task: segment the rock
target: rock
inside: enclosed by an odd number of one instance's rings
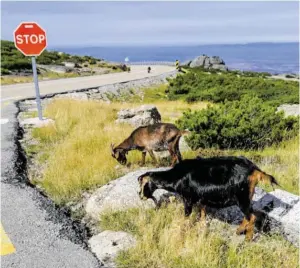
[[[67,67],[72,69],[75,68],[75,63],[73,62],[63,62],[66,68]]]
[[[53,124],[54,122],[54,120],[45,118],[42,119],[44,120],[39,120],[39,118],[37,117],[33,118],[27,118],[23,119],[19,118],[20,121],[19,122],[21,127],[32,127],[36,128],[43,127],[49,124]]]
[[[300,200],[299,196],[290,193],[282,190],[277,189],[274,191],[268,193],[260,188],[256,187],[253,199],[253,207],[254,211],[259,211],[264,218],[262,219],[265,226],[259,226],[259,228],[264,228],[269,230],[269,231],[281,233],[286,239],[298,247],[299,247],[299,234],[300,230],[299,226],[300,214]],[[225,208],[219,210],[211,209],[213,216],[229,223],[238,225],[243,220],[244,215],[236,205],[231,207]],[[259,220],[257,224],[260,224]]]
[[[218,56],[214,56],[210,57],[210,64],[214,65],[216,64],[223,65],[226,63]]]
[[[67,73],[72,71],[72,68],[66,67],[67,66],[55,65],[43,65],[37,64],[37,67],[42,70],[44,69],[45,70],[54,72],[59,73]]]
[[[299,116],[299,113],[300,109],[299,104],[282,104],[284,105],[280,105],[277,109],[277,111],[284,111],[286,117],[287,116]]]
[[[128,123],[135,127],[143,126],[157,123],[161,122],[161,116],[158,111],[156,107],[152,105],[143,105],[139,107],[134,109],[125,109],[118,112],[118,119],[115,121],[118,123]]]
[[[58,99],[65,98],[71,99],[82,100],[88,100],[88,95],[86,93],[80,92],[75,92],[75,93],[59,94],[54,97],[55,98],[60,98]]]
[[[202,67],[200,66],[204,67],[205,60],[208,58],[206,55],[202,55],[198,57],[191,61],[190,66],[190,67],[194,68],[195,67]]]
[[[196,67],[202,67],[208,69],[217,69],[225,71],[229,70],[228,69],[228,68],[225,64],[225,63],[220,57],[216,56],[214,56],[210,57],[206,55],[202,55],[197,57],[188,65],[193,68]]]
[[[135,238],[131,235],[125,232],[120,231],[116,232],[112,231],[104,231],[90,238],[88,242],[92,252],[96,254],[97,258],[107,267],[114,267],[115,265],[114,261],[119,251],[128,249],[131,247],[135,246],[136,242]]]
[[[154,208],[155,206],[154,202],[150,199],[146,201],[142,201],[138,195],[139,187],[138,183],[137,178],[144,173],[151,170],[166,170],[169,168],[159,168],[157,169],[145,169],[132,172],[118,179],[112,181],[96,190],[88,200],[85,207],[85,210],[88,218],[95,222],[98,222],[102,213],[107,210],[114,211],[126,210],[130,208]],[[158,190],[155,192],[155,196],[159,201],[167,191],[162,190]]]
[[[213,69],[216,69],[224,71],[228,71],[228,67],[224,65],[220,64],[214,64],[210,67]]]

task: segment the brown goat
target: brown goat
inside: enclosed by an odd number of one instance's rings
[[[179,149],[179,141],[181,136],[190,132],[179,130],[175,125],[167,123],[157,123],[152,125],[144,126],[138,128],[133,131],[130,136],[117,146],[111,145],[111,151],[112,155],[120,164],[125,165],[127,162],[126,154],[131,150],[137,150],[142,151],[142,160],[141,165],[145,164],[146,153],[148,152],[157,166],[157,161],[153,152],[154,151],[158,152],[168,150],[172,158],[172,167],[176,162],[180,162],[182,159]]]

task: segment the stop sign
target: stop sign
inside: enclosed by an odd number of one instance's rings
[[[16,48],[20,51],[26,56],[37,56],[41,54],[46,47],[47,46],[46,33],[37,23],[33,22],[23,22],[18,26],[14,32],[14,41]]]

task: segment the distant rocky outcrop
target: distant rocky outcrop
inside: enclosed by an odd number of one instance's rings
[[[216,69],[224,71],[227,71],[228,69],[228,68],[225,64],[225,63],[220,57],[216,56],[209,57],[209,56],[203,54],[203,55],[197,57],[189,63],[189,66],[193,68],[196,67],[202,67],[208,69]]]

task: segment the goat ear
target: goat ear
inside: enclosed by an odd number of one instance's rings
[[[139,184],[142,184],[143,180],[143,178],[149,175],[149,173],[147,172],[138,177],[138,180]]]

